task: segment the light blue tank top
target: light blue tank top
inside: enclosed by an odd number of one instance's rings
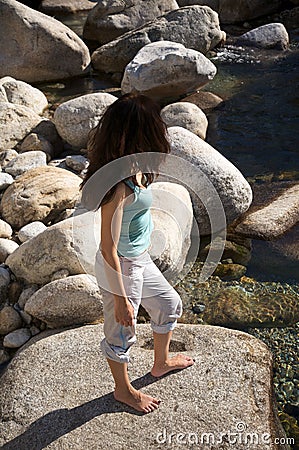
[[[127,257],[134,257],[139,255],[145,251],[150,245],[150,236],[154,227],[150,210],[152,203],[152,194],[151,185],[144,189],[134,185],[133,180],[123,180],[134,192],[134,199],[132,203],[124,206],[121,230],[117,250],[118,254]]]

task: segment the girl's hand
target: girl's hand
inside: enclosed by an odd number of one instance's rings
[[[127,299],[122,300],[118,299],[116,299],[114,303],[114,306],[115,320],[122,325],[127,326],[131,326],[133,325],[134,317],[134,309],[129,300]]]

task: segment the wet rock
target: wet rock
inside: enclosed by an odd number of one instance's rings
[[[223,263],[218,265],[216,269],[213,273],[213,276],[217,276],[224,280],[237,280],[241,278],[246,272],[247,268],[243,266],[238,264],[232,264],[234,263],[227,264]]]
[[[12,227],[18,229],[31,222],[36,221],[48,222],[52,220],[64,209],[74,206],[77,200],[79,193],[79,186],[82,180],[76,175],[63,169],[47,166],[31,169],[16,179],[14,183],[6,189],[0,203],[0,210],[3,217]]]
[[[270,240],[280,236],[297,223],[299,219],[299,184],[298,184],[288,188],[280,194],[277,198],[273,200],[267,205],[257,210],[256,210],[255,206],[253,211],[249,210],[246,215],[242,218],[241,222],[235,227],[235,231],[245,236],[253,238]]]
[[[3,238],[11,238],[13,231],[10,225],[6,222],[1,219],[0,220],[0,237]]]
[[[62,14],[76,13],[82,11],[88,11],[92,9],[96,4],[96,0],[58,0],[60,1],[54,0],[42,0],[39,9],[42,12],[49,15]]]
[[[0,77],[8,75],[27,82],[47,81],[68,78],[82,74],[89,64],[90,58],[88,49],[81,39],[71,30],[60,22],[28,7],[14,0],[0,0],[0,6],[1,10],[0,45],[1,62]]]
[[[36,236],[48,228],[40,221],[36,221],[28,224],[21,228],[18,232],[18,237],[19,239],[22,243],[27,241],[27,240],[31,239]]]
[[[226,288],[211,297],[204,302],[206,306],[202,316],[203,320],[209,324],[225,326],[232,328],[261,327],[282,327],[289,326],[299,321],[299,297],[295,294],[268,291],[268,292],[255,293],[240,285]]]
[[[3,346],[9,348],[18,348],[25,344],[30,338],[31,336],[30,330],[27,328],[21,328],[11,332],[5,336],[3,342]]]
[[[29,171],[30,169],[43,167],[47,165],[47,161],[46,154],[40,151],[28,151],[28,152],[20,154],[15,158],[6,164],[4,170],[8,173],[14,177],[17,177]]]
[[[28,133],[41,122],[42,118],[33,111],[25,106],[17,105],[10,103],[0,102],[0,152],[4,150],[10,149],[24,139]],[[0,9],[1,7],[1,0],[0,1]]]
[[[25,106],[32,110],[37,114],[42,114],[44,110],[48,107],[48,102],[46,97],[39,89],[35,88],[28,84],[24,82],[19,80],[15,80],[14,78],[8,76],[0,79],[0,86],[4,89],[7,102],[14,104]]]
[[[289,45],[289,37],[286,29],[283,24],[279,23],[271,23],[259,27],[249,31],[241,36],[237,40],[236,45],[243,45],[256,47],[260,48],[286,50]]]
[[[0,263],[5,262],[8,256],[14,252],[19,246],[16,242],[10,239],[0,238]]]
[[[121,2],[118,0],[100,0],[88,15],[84,26],[83,35],[85,39],[97,41],[101,45],[105,44],[117,38],[128,31],[133,30],[158,17],[171,11],[180,8],[175,0],[132,0],[125,2]]]
[[[269,14],[278,10],[283,3],[283,0],[273,0],[270,2],[267,0],[178,0],[178,4],[181,6],[186,6],[192,4],[202,5],[203,4],[211,7],[211,8],[219,13],[221,23],[230,24],[249,20]]]
[[[117,98],[111,94],[105,93],[91,93],[75,98],[61,104],[56,110],[54,116],[54,121],[58,132],[62,139],[63,139],[71,145],[78,148],[86,148],[89,131],[96,126],[108,106],[114,102]]]
[[[208,125],[208,121],[206,116],[201,109],[194,104],[187,102],[179,102],[168,105],[162,109],[161,114],[162,118],[168,127],[175,126],[180,126],[187,129],[200,137],[200,138],[205,139]]]
[[[222,259],[226,259],[231,258],[234,263],[239,265],[246,266],[250,260],[251,256],[251,245],[249,248],[239,243],[226,240],[224,244]],[[211,248],[211,244],[207,244],[201,249],[199,254],[202,259],[205,260]]]
[[[93,448],[99,441],[102,448],[153,449],[166,446],[172,432],[172,448],[182,447],[175,438],[181,439],[183,433],[187,443],[189,430],[193,432],[190,438],[192,447],[196,436],[199,444],[202,433],[209,433],[219,438],[219,430],[231,430],[232,434],[238,432],[237,423],[246,423],[246,434],[262,436],[266,433],[279,439],[286,437],[277,415],[271,377],[272,373],[273,358],[266,344],[244,332],[206,325],[200,326],[179,324],[174,331],[170,349],[175,352],[182,352],[195,358],[194,366],[155,380],[149,373],[152,366],[152,332],[149,325],[136,324],[138,340],[131,350],[133,363],[130,374],[134,387],[162,400],[159,408],[150,415],[139,415],[130,407],[115,401],[113,397],[113,381],[106,360],[101,354],[99,343],[103,336],[103,324],[98,324],[57,331],[49,330],[34,337],[17,354],[10,363],[1,377],[0,402],[1,430],[0,445],[17,442],[19,448],[46,447],[50,439],[53,450],[61,448],[61,435],[67,448]],[[244,441],[238,444],[238,450],[245,450],[249,446]],[[232,450],[235,444],[227,444],[226,448]],[[115,421],[122,424],[120,433]],[[53,361],[55,361],[55,377],[53,377]],[[272,443],[268,449],[274,450]],[[165,416],[167,410],[167,422]]]
[[[188,173],[184,174],[183,179],[188,180],[188,189],[193,203],[194,213],[201,234],[205,235],[210,234],[211,230],[210,219],[203,204],[205,202],[210,214],[214,216],[216,227],[216,232],[221,226],[219,220],[219,207],[223,208],[223,215],[225,215],[227,223],[230,223],[248,209],[252,201],[252,191],[250,186],[239,170],[216,150],[193,133],[181,127],[170,127],[168,131],[171,144],[171,154],[184,159],[195,165],[197,170],[190,174],[190,167]],[[200,199],[193,192],[191,185],[195,187],[202,196]],[[221,202],[221,207],[216,201]]]
[[[196,105],[197,106],[202,110],[205,112],[209,112],[213,109],[215,108],[223,102],[223,99],[216,95],[216,94],[206,91],[199,91],[190,95],[189,95],[181,100],[183,102],[189,102]]]
[[[194,90],[203,86],[213,79],[217,70],[213,63],[201,53],[191,49],[186,49],[182,44],[166,41],[150,43],[143,47],[126,67],[121,85],[122,93],[137,92],[147,95],[156,99],[163,99],[172,98],[176,99],[181,95]]]
[[[129,32],[113,41],[98,48],[92,55],[92,63],[95,69],[99,71],[113,73],[118,72],[122,73],[127,65],[135,56],[140,49],[146,45],[158,41],[170,41],[183,44],[187,48],[193,49],[205,54],[227,37],[224,32],[220,30],[218,16],[214,11],[207,7],[199,6],[191,6],[173,11],[148,23],[136,30]]]
[[[55,328],[91,322],[103,317],[103,312],[102,295],[94,277],[86,274],[81,274],[50,282],[37,291],[26,303],[25,308],[25,312],[43,321],[51,328]]]
[[[0,333],[1,335],[5,335],[21,327],[22,325],[22,320],[18,312],[11,306],[4,306],[0,312]]]

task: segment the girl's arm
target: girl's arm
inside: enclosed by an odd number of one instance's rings
[[[115,314],[116,321],[125,326],[129,326],[133,325],[134,314],[134,310],[126,295],[123,283],[120,263],[117,251],[117,247],[119,239],[122,221],[125,196],[125,187],[123,183],[119,183],[114,196],[112,200],[101,207],[101,247],[106,275],[114,296]]]

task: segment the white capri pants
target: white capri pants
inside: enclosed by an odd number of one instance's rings
[[[103,289],[102,285],[103,276],[107,279],[105,273],[105,269],[103,265],[103,257],[99,249],[96,255],[95,273],[99,285],[104,292],[103,299],[104,329],[105,338],[101,342],[101,349],[105,357],[121,363],[128,363],[130,348],[136,340],[136,324],[138,311],[140,304],[145,308],[151,319],[150,323],[151,327],[154,332],[163,334],[167,333],[175,328],[178,319],[182,314],[182,301],[178,292],[172,287],[152,260],[147,250],[140,255],[135,257],[129,257],[119,256],[122,274],[124,275],[123,280],[124,287],[127,297],[134,309],[134,316],[133,325],[127,327],[116,322],[114,314],[114,297],[112,293]]]

